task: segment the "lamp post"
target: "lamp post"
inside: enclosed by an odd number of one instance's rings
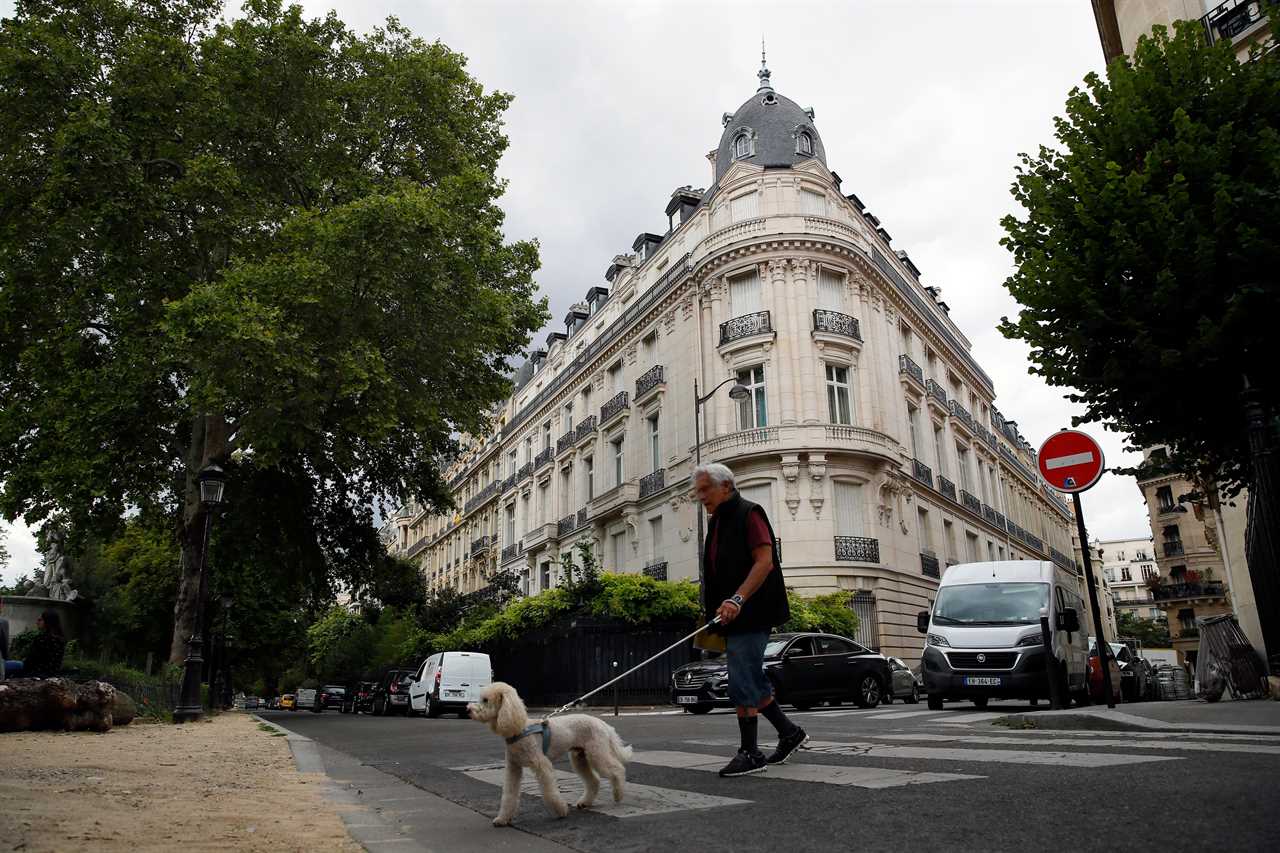
[[[735,383],[728,393],[731,399],[740,401],[750,399],[752,391],[737,381],[735,377],[730,377],[720,383],[705,395],[700,396],[697,380],[694,380],[695,416],[695,466],[701,466],[701,428],[700,413],[703,406],[720,388],[731,382]],[[700,502],[697,502],[697,559],[700,595],[705,582],[703,561],[704,539],[704,525],[703,508]],[[692,487],[696,488],[695,482]]]
[[[222,499],[225,485],[225,474],[217,464],[208,464],[197,475],[202,506],[205,516],[200,551],[196,610],[192,635],[189,639],[180,701],[174,712],[174,721],[178,723],[198,720],[204,715],[200,694],[204,660],[202,656],[203,644],[202,628],[207,570],[207,552],[213,512]]]
[[[229,646],[229,615],[233,602],[233,596],[228,593],[223,593],[220,598],[223,609],[224,619],[221,645],[219,659],[221,666],[221,706],[224,710],[232,707],[233,701],[232,697],[231,664],[228,650]]]

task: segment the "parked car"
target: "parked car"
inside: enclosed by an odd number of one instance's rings
[[[341,709],[344,697],[346,692],[344,687],[335,685],[327,685],[320,688],[319,703],[323,709],[337,708]]]
[[[1089,695],[1091,700],[1098,703],[1106,703],[1101,666],[1095,640],[1092,636],[1089,641],[1088,675]],[[1116,660],[1112,655],[1108,655],[1107,659],[1111,682],[1113,699],[1116,704],[1123,702],[1121,673]]]
[[[891,685],[884,695],[884,704],[891,704],[895,698],[903,699],[907,703],[914,704],[918,703],[922,688],[919,677],[899,658],[895,657],[887,658],[891,676]]]
[[[297,709],[296,698],[295,694],[283,694],[279,701],[279,708],[283,710],[296,711]]]
[[[274,710],[278,710],[280,707],[281,697],[277,696],[271,698],[268,702],[267,709]]]
[[[387,669],[375,684],[371,701],[373,715],[383,716],[393,713],[409,714],[409,687],[416,670],[404,668]]]
[[[320,700],[319,691],[314,688],[299,688],[296,693],[296,705],[298,710],[308,710],[319,714],[323,709]]]
[[[804,711],[823,702],[837,703],[852,700],[862,707],[873,707],[879,704],[892,679],[887,659],[847,638],[836,635],[806,632],[776,634],[771,636],[765,650],[764,670],[773,685],[777,701]],[[672,676],[672,702],[694,713],[704,713],[718,706],[728,707],[732,704],[727,695],[727,661],[723,658],[689,663],[677,669]]]
[[[494,681],[490,657],[485,653],[452,651],[437,653],[427,658],[417,670],[409,687],[410,703],[408,714],[421,713],[432,719],[445,712],[454,712],[465,719],[467,703],[479,701],[481,689]]]
[[[376,682],[368,681],[354,682],[346,688],[340,708],[341,713],[359,713],[363,711],[372,714],[372,697]]]
[[[1079,619],[1083,609],[1075,574],[1047,561],[997,561],[955,565],[945,571],[932,610],[918,613],[917,629],[927,637],[921,664],[929,710],[941,710],[946,699],[966,699],[983,709],[991,698],[1039,700],[1050,698],[1039,618],[1041,609],[1046,609],[1054,629],[1050,653],[1059,663],[1063,693],[1086,703],[1088,690],[1087,641]]]
[[[257,710],[261,708],[262,704],[260,697],[245,697],[243,706],[245,710]]]

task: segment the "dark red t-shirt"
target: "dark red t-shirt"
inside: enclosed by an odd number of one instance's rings
[[[757,506],[749,515],[747,522],[747,534],[749,550],[754,551],[754,549],[762,545],[771,546],[773,542],[762,511]],[[717,522],[715,534],[707,545],[706,555],[707,572],[715,572],[717,549],[720,526]]]

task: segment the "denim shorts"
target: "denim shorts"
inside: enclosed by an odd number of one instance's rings
[[[763,670],[763,655],[770,635],[768,631],[727,635],[728,694],[736,707],[758,707],[772,696],[772,687]]]

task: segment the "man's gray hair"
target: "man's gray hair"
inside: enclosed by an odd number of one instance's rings
[[[692,477],[695,483],[699,476],[704,475],[708,477],[714,485],[726,484],[736,489],[736,482],[734,472],[725,465],[720,463],[706,463],[695,468]]]

